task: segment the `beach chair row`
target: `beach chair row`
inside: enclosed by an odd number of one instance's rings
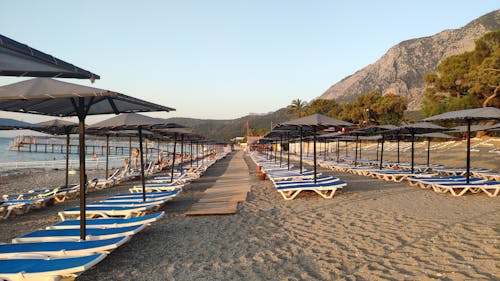
[[[165,212],[155,212],[163,205],[179,194],[179,191],[147,193],[145,202],[141,194],[119,194],[101,201],[89,202],[86,207],[87,221],[86,240],[80,240],[80,221],[78,217],[80,213],[79,207],[69,209],[59,213],[62,221],[46,228],[23,235],[13,239],[11,244],[0,244],[0,279],[11,280],[58,280],[62,278],[73,278],[90,268],[102,260],[113,250],[130,240],[132,236],[163,216]]]
[[[344,188],[347,184],[339,178],[328,176],[322,176],[320,172],[316,174],[316,182],[314,179],[314,172],[305,170],[301,172],[299,169],[292,167],[288,167],[276,164],[275,162],[267,159],[262,155],[257,153],[251,153],[250,155],[253,160],[272,182],[274,185],[278,193],[286,200],[294,200],[302,191],[312,191],[326,199],[332,199],[338,189]]]

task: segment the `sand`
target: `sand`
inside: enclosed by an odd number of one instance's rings
[[[116,250],[94,268],[81,275],[77,280],[490,280],[499,279],[500,253],[498,249],[500,210],[497,198],[490,198],[483,194],[454,197],[408,186],[402,183],[390,183],[354,175],[321,171],[341,177],[348,183],[348,187],[340,191],[329,201],[313,193],[304,192],[292,201],[285,201],[275,190],[270,181],[258,181],[254,164],[247,156],[252,187],[246,202],[239,204],[238,214],[229,216],[186,217],[182,215],[226,169],[227,159],[216,164],[198,181],[188,186],[182,194],[164,208],[167,216],[133,237],[130,242]],[[0,222],[0,242],[6,242],[16,236],[57,221],[56,211],[78,203],[73,201]],[[101,198],[126,190],[125,186],[91,193],[92,198]]]

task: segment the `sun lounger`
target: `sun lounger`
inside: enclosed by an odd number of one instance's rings
[[[38,255],[43,256],[81,256],[99,253],[108,253],[130,240],[131,236],[123,236],[114,238],[98,240],[65,241],[43,242],[14,243],[8,244],[0,244],[0,259],[27,257]]]
[[[177,189],[172,191],[156,192],[146,192],[146,200],[158,200],[166,198],[172,198],[178,195],[178,194],[182,191]],[[106,199],[108,201],[114,200],[119,201],[127,201],[139,199],[139,200],[143,200],[143,195],[140,193],[126,193],[122,194],[118,194]]]
[[[0,279],[5,280],[59,280],[62,278],[75,278],[80,274],[103,260],[107,256],[104,254],[96,254],[80,257],[58,258],[31,258],[1,259],[0,262]]]
[[[103,189],[108,188],[113,186],[117,180],[118,176],[120,172],[120,169],[116,169],[114,173],[107,178],[96,178],[90,181],[90,186],[91,184],[92,188],[99,189]]]
[[[146,205],[148,206],[128,207],[99,207],[91,207],[93,206],[86,207],[86,212],[87,218],[93,218],[102,217],[106,218],[111,217],[123,217],[127,218],[145,215],[146,213],[158,210],[158,205]],[[80,217],[80,207],[75,207],[58,213],[59,216],[63,221],[71,217]]]
[[[168,201],[171,199],[169,198],[162,200],[149,200],[143,201],[135,200],[123,201],[109,200],[97,201],[91,202],[86,205],[88,207],[147,207],[152,205],[160,207]]]
[[[387,181],[401,182],[409,177],[432,177],[437,176],[437,173],[416,172],[412,173],[411,171],[397,170],[372,170],[374,171],[369,171],[370,175],[375,178]]]
[[[10,217],[12,215],[20,215],[25,213],[30,210],[29,209],[29,205],[25,203],[8,203],[8,201],[0,201],[0,218],[2,219],[6,219]]]
[[[74,229],[60,229],[38,230],[13,239],[11,243],[40,242],[65,241],[80,241],[80,231],[79,227]],[[135,225],[135,226],[108,228],[92,228],[86,229],[86,240],[100,240],[133,235],[137,233],[146,227],[146,225]]]
[[[492,171],[476,171],[472,172],[473,176],[478,177],[479,177],[492,181],[500,181],[500,172]]]
[[[347,185],[343,180],[338,180],[333,182],[316,184],[312,183],[307,183],[303,184],[293,185],[277,186],[277,191],[282,195],[285,200],[293,200],[300,192],[305,191],[313,191],[321,196],[326,199],[332,199],[337,189],[345,187]]]
[[[410,186],[417,186],[422,188],[427,189],[433,188],[436,184],[443,183],[454,183],[465,182],[466,178],[463,176],[451,176],[449,177],[439,177],[423,178],[409,177],[408,176],[407,181]],[[485,182],[487,180],[480,178],[470,178],[470,182],[473,183]],[[436,192],[440,192],[440,190],[435,190]]]
[[[466,182],[450,183],[443,183],[435,184],[435,186],[439,188],[442,192],[442,193],[449,192],[454,196],[461,196],[468,192],[468,191],[472,193],[477,193],[481,191],[485,192],[489,197],[496,197],[500,190],[500,182],[496,181],[492,181],[488,182],[476,183],[471,183],[467,184]]]
[[[164,212],[159,212],[151,214],[140,217],[126,218],[107,218],[87,219],[86,224],[87,228],[101,228],[120,227],[124,227],[140,225],[147,225],[158,220],[164,216]],[[47,229],[71,229],[80,227],[80,220],[67,220],[55,224],[51,226],[47,227]]]
[[[153,184],[149,183],[145,185],[145,190],[148,192],[160,192],[165,191],[182,190],[182,189],[185,185],[186,184],[172,183],[157,183]],[[128,190],[132,193],[142,193],[142,185],[136,185],[131,188]]]
[[[292,179],[294,180],[280,181],[275,181],[274,184],[277,187],[291,186],[294,185],[313,184],[314,183],[314,179],[297,179],[299,180]],[[338,181],[341,179],[331,176],[323,176],[317,178],[316,181],[317,184],[325,184]]]

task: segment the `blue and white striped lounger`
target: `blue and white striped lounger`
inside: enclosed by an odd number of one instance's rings
[[[162,200],[158,200],[136,201],[117,201],[113,200],[107,201],[109,200],[97,201],[91,202],[87,204],[87,207],[142,207],[146,207],[152,205],[160,207],[160,206],[164,204],[171,199],[169,198]]]
[[[174,191],[156,192],[146,192],[146,200],[150,199],[153,200],[158,200],[165,197],[174,197],[178,195],[181,191],[179,190],[172,190]],[[143,195],[138,193],[126,193],[124,194],[118,194],[106,199],[107,200],[121,200],[125,199],[127,200],[134,199],[138,199],[142,200],[143,199]]]
[[[127,218],[105,218],[87,219],[86,222],[87,229],[92,228],[99,228],[124,227],[140,225],[149,224],[158,220],[164,216],[164,212],[163,211],[139,217]],[[46,228],[47,229],[72,229],[80,227],[80,220],[67,220],[55,224]]]
[[[11,243],[39,242],[62,241],[80,241],[80,229],[76,228],[74,229],[62,229],[40,230],[35,231],[13,239]],[[146,227],[146,225],[137,225],[133,226],[112,228],[92,228],[86,229],[86,240],[99,240],[134,235]]]
[[[450,192],[454,196],[463,196],[468,190],[472,193],[477,193],[481,191],[485,192],[488,196],[492,197],[496,197],[500,190],[500,181],[492,181],[477,183],[468,183],[464,182],[450,183],[440,183],[436,184],[436,187],[441,189],[443,193],[446,192]]]
[[[17,243],[7,244],[0,244],[0,259],[9,258],[31,257],[35,255],[46,256],[81,256],[99,253],[108,253],[130,240],[131,236],[123,236],[114,238],[99,240],[66,241],[42,242]]]
[[[96,254],[80,257],[58,258],[29,258],[7,259],[0,259],[0,279],[5,280],[59,280],[62,278],[76,277],[80,274],[103,260],[107,256],[104,254]]]
[[[105,217],[103,218],[112,217],[123,217],[128,218],[137,216],[141,216],[151,211],[157,210],[159,206],[155,205],[146,205],[148,206],[128,207],[122,207],[118,206],[112,207],[101,206],[103,207],[95,206],[90,206],[86,207],[86,215],[88,218]],[[62,221],[66,220],[69,217],[80,217],[80,207],[75,207],[58,213]]]
[[[307,179],[303,180],[298,180],[282,181],[278,181],[274,182],[274,183],[276,187],[280,187],[296,185],[310,184],[314,184],[314,179]],[[316,182],[318,184],[324,184],[334,182],[339,180],[341,179],[331,176],[324,176],[316,178]]]
[[[282,195],[285,200],[292,200],[302,191],[314,191],[322,197],[326,199],[332,199],[337,189],[345,187],[347,184],[341,180],[336,181],[327,183],[319,183],[315,184],[313,183],[309,183],[294,185],[277,186],[277,191]]]

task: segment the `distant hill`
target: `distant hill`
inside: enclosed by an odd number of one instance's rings
[[[404,41],[389,49],[387,53],[374,63],[367,66],[330,87],[327,91],[318,98],[325,99],[334,99],[340,102],[353,101],[357,95],[372,92],[399,94],[408,98],[410,102],[409,109],[416,110],[420,108],[422,103],[425,85],[423,79],[424,74],[434,71],[441,60],[446,57],[474,49],[474,41],[488,32],[500,29],[500,10],[496,10],[481,17],[458,29],[445,30],[432,36]]]
[[[231,120],[198,119],[177,117],[165,119],[169,122],[177,123],[191,128],[196,132],[202,135],[206,136],[210,139],[221,139],[228,140],[237,136],[243,136],[245,133],[244,124],[248,121],[250,128],[265,129],[270,129],[271,125],[289,120],[290,118],[286,113],[286,109],[284,108],[267,114],[251,114],[246,116]]]

